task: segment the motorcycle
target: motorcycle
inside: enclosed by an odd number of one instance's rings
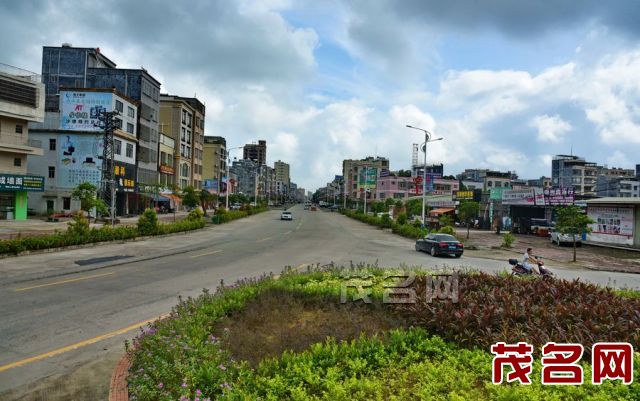
[[[512,275],[519,276],[534,275],[537,274],[532,271],[534,270],[528,270],[516,259],[509,259],[508,261],[512,268]],[[540,276],[545,277],[550,277],[554,275],[551,271],[544,266],[544,261],[540,258],[536,257],[539,273],[540,271]]]

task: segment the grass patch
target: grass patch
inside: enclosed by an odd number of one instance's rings
[[[637,348],[640,323],[639,300],[585,284],[558,280],[515,280],[509,277],[470,273],[460,273],[460,303],[437,302],[400,308],[381,304],[385,270],[374,268],[365,269],[373,281],[373,303],[339,303],[343,275],[357,273],[329,267],[301,274],[286,270],[278,280],[268,277],[240,282],[194,298],[182,299],[168,319],[152,324],[128,346],[133,362],[129,379],[130,393],[134,400],[219,399],[244,400],[520,400],[640,400],[640,385],[623,386],[616,382],[607,382],[601,386],[540,386],[539,370],[534,370],[532,386],[507,385],[494,387],[490,382],[492,356],[487,345],[491,341],[577,341],[588,347],[592,342],[604,340],[629,341]],[[425,272],[418,272],[416,286],[419,296],[424,292]],[[584,361],[585,381],[589,381],[590,364]],[[635,371],[638,376],[640,357],[635,357]],[[534,338],[544,331],[547,337]]]

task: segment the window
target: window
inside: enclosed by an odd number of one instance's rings
[[[126,144],[126,157],[131,158],[133,158],[133,148],[134,150],[133,144],[128,144],[130,143]]]
[[[22,159],[20,158],[14,158],[14,166],[17,167],[21,167],[21,165]]]
[[[186,146],[186,156],[189,157],[191,156],[191,148],[190,146]]]
[[[160,163],[162,164],[166,164],[166,155],[167,157],[166,153],[161,151],[160,158]]]
[[[56,149],[56,139],[52,139],[54,138],[50,139],[49,140],[49,150],[51,151],[55,151]]]
[[[55,166],[49,166],[48,169],[48,178],[55,178]]]
[[[188,130],[186,132],[186,141],[189,145],[191,142],[191,132],[192,131]]]
[[[187,114],[187,113],[184,109],[182,112],[182,124],[186,124]]]
[[[115,110],[116,110],[121,113],[123,112],[123,103],[121,101],[117,100],[115,102]]]
[[[133,118],[135,118],[135,109],[131,107],[128,107],[128,109],[127,113],[128,117]]]
[[[15,132],[19,134],[22,134],[23,132],[23,126],[21,125],[16,125],[16,127]]]
[[[121,155],[122,145],[122,141],[115,139],[114,146],[114,153],[117,155]]]
[[[127,123],[127,132],[133,134],[134,132],[134,128],[133,124],[129,123]]]
[[[181,140],[184,141],[186,140],[186,130],[183,126],[181,136]]]
[[[63,209],[66,210],[70,210],[71,208],[71,198],[69,197],[64,197],[62,198],[63,202]]]
[[[117,128],[122,129],[123,123],[121,119],[117,118],[114,119],[114,124],[115,128]]]
[[[187,115],[187,119],[186,124],[189,126],[193,125],[192,124],[192,115],[188,113]]]

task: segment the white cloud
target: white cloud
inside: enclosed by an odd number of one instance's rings
[[[612,167],[632,168],[633,164],[626,155],[625,153],[617,149],[611,156],[607,158],[607,164]]]
[[[529,125],[537,130],[538,134],[538,139],[542,141],[553,142],[559,142],[565,134],[571,130],[572,126],[567,122],[561,119],[558,115],[551,116],[544,114],[546,115],[539,115],[530,120]]]

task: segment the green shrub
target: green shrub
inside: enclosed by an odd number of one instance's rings
[[[393,221],[388,214],[383,214],[381,218],[380,219],[380,226],[384,228],[392,228],[392,227],[394,223]]]
[[[67,233],[72,236],[88,236],[90,229],[90,225],[88,220],[82,211],[79,211],[73,214],[73,218],[68,223]]]
[[[422,237],[427,234],[427,230],[424,230],[419,227],[408,225],[400,225],[396,224],[392,229],[392,232],[408,238],[417,239]]]
[[[142,235],[153,235],[157,232],[158,228],[158,220],[157,215],[155,210],[151,208],[147,208],[143,213],[143,214],[139,216],[137,224],[138,232]]]
[[[442,226],[438,231],[438,233],[447,234],[455,236],[456,234],[456,233],[455,229],[451,226]]]
[[[417,220],[415,220],[412,222],[412,226],[416,228],[420,228],[422,225],[421,221]]]
[[[501,246],[507,248],[511,248],[516,239],[516,237],[511,233],[505,233],[503,236],[503,241]]]
[[[406,213],[399,213],[396,220],[396,223],[402,225],[407,224],[408,218]]]
[[[202,210],[198,208],[191,210],[188,214],[186,218],[186,220],[194,221],[198,221],[204,218],[204,214]]]

